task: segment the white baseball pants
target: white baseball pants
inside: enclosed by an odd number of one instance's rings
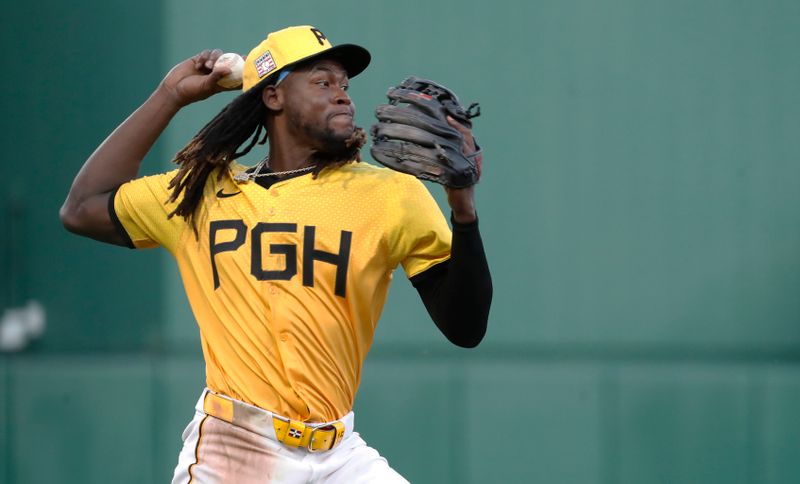
[[[171,484],[265,484],[269,483],[292,484],[320,483],[335,484],[379,483],[383,484],[408,483],[406,479],[399,475],[376,450],[368,446],[353,429],[354,416],[352,412],[342,419],[346,427],[345,439],[332,450],[313,453],[304,448],[294,448],[277,441],[273,430],[265,429],[264,435],[253,432],[206,414],[203,410],[203,395],[196,406],[195,415],[183,433],[183,446]]]

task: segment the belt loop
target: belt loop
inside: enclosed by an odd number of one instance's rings
[[[234,423],[234,401],[219,396],[212,392],[208,392],[205,397],[203,409],[205,413],[230,423]]]
[[[301,443],[304,434],[308,428],[303,422],[293,420],[289,420],[287,431],[282,441],[285,444],[294,447],[299,447]]]

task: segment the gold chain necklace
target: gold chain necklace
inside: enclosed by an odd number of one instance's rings
[[[263,159],[254,167],[253,171],[249,173],[245,170],[234,175],[234,180],[238,182],[248,182],[253,180],[258,177],[267,176],[278,176],[287,175],[309,171],[314,169],[314,165],[296,169],[278,172],[266,171],[268,172],[260,172],[265,166],[269,169],[269,155],[268,155]]]

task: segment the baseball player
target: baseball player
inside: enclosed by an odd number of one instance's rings
[[[447,190],[453,231],[426,188],[413,176],[360,162],[359,150],[366,141],[364,130],[354,125],[354,106],[347,93],[350,81],[368,66],[371,54],[355,44],[332,45],[320,29],[303,25],[273,32],[247,55],[241,92],[176,155],[177,170],[137,179],[140,162],[172,118],[183,107],[224,90],[217,82],[231,70],[214,64],[222,51],[204,51],[176,65],[142,106],[129,116],[90,156],[77,175],[60,213],[63,224],[72,232],[112,244],[137,248],[162,246],[175,257],[201,336],[207,384],[197,403],[195,415],[186,430],[172,483],[310,483],[407,482],[354,432],[353,400],[395,267],[402,265],[439,329],[456,345],[474,348],[485,334],[492,291],[491,280],[478,228],[473,187]],[[235,160],[268,140],[268,150],[254,167],[242,166]],[[477,150],[470,130],[451,119],[463,136],[466,155]]]

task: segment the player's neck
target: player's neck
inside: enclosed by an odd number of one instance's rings
[[[274,142],[271,137],[269,152],[269,166],[272,171],[276,172],[294,170],[310,166],[310,159],[315,150],[300,144],[284,143]]]

